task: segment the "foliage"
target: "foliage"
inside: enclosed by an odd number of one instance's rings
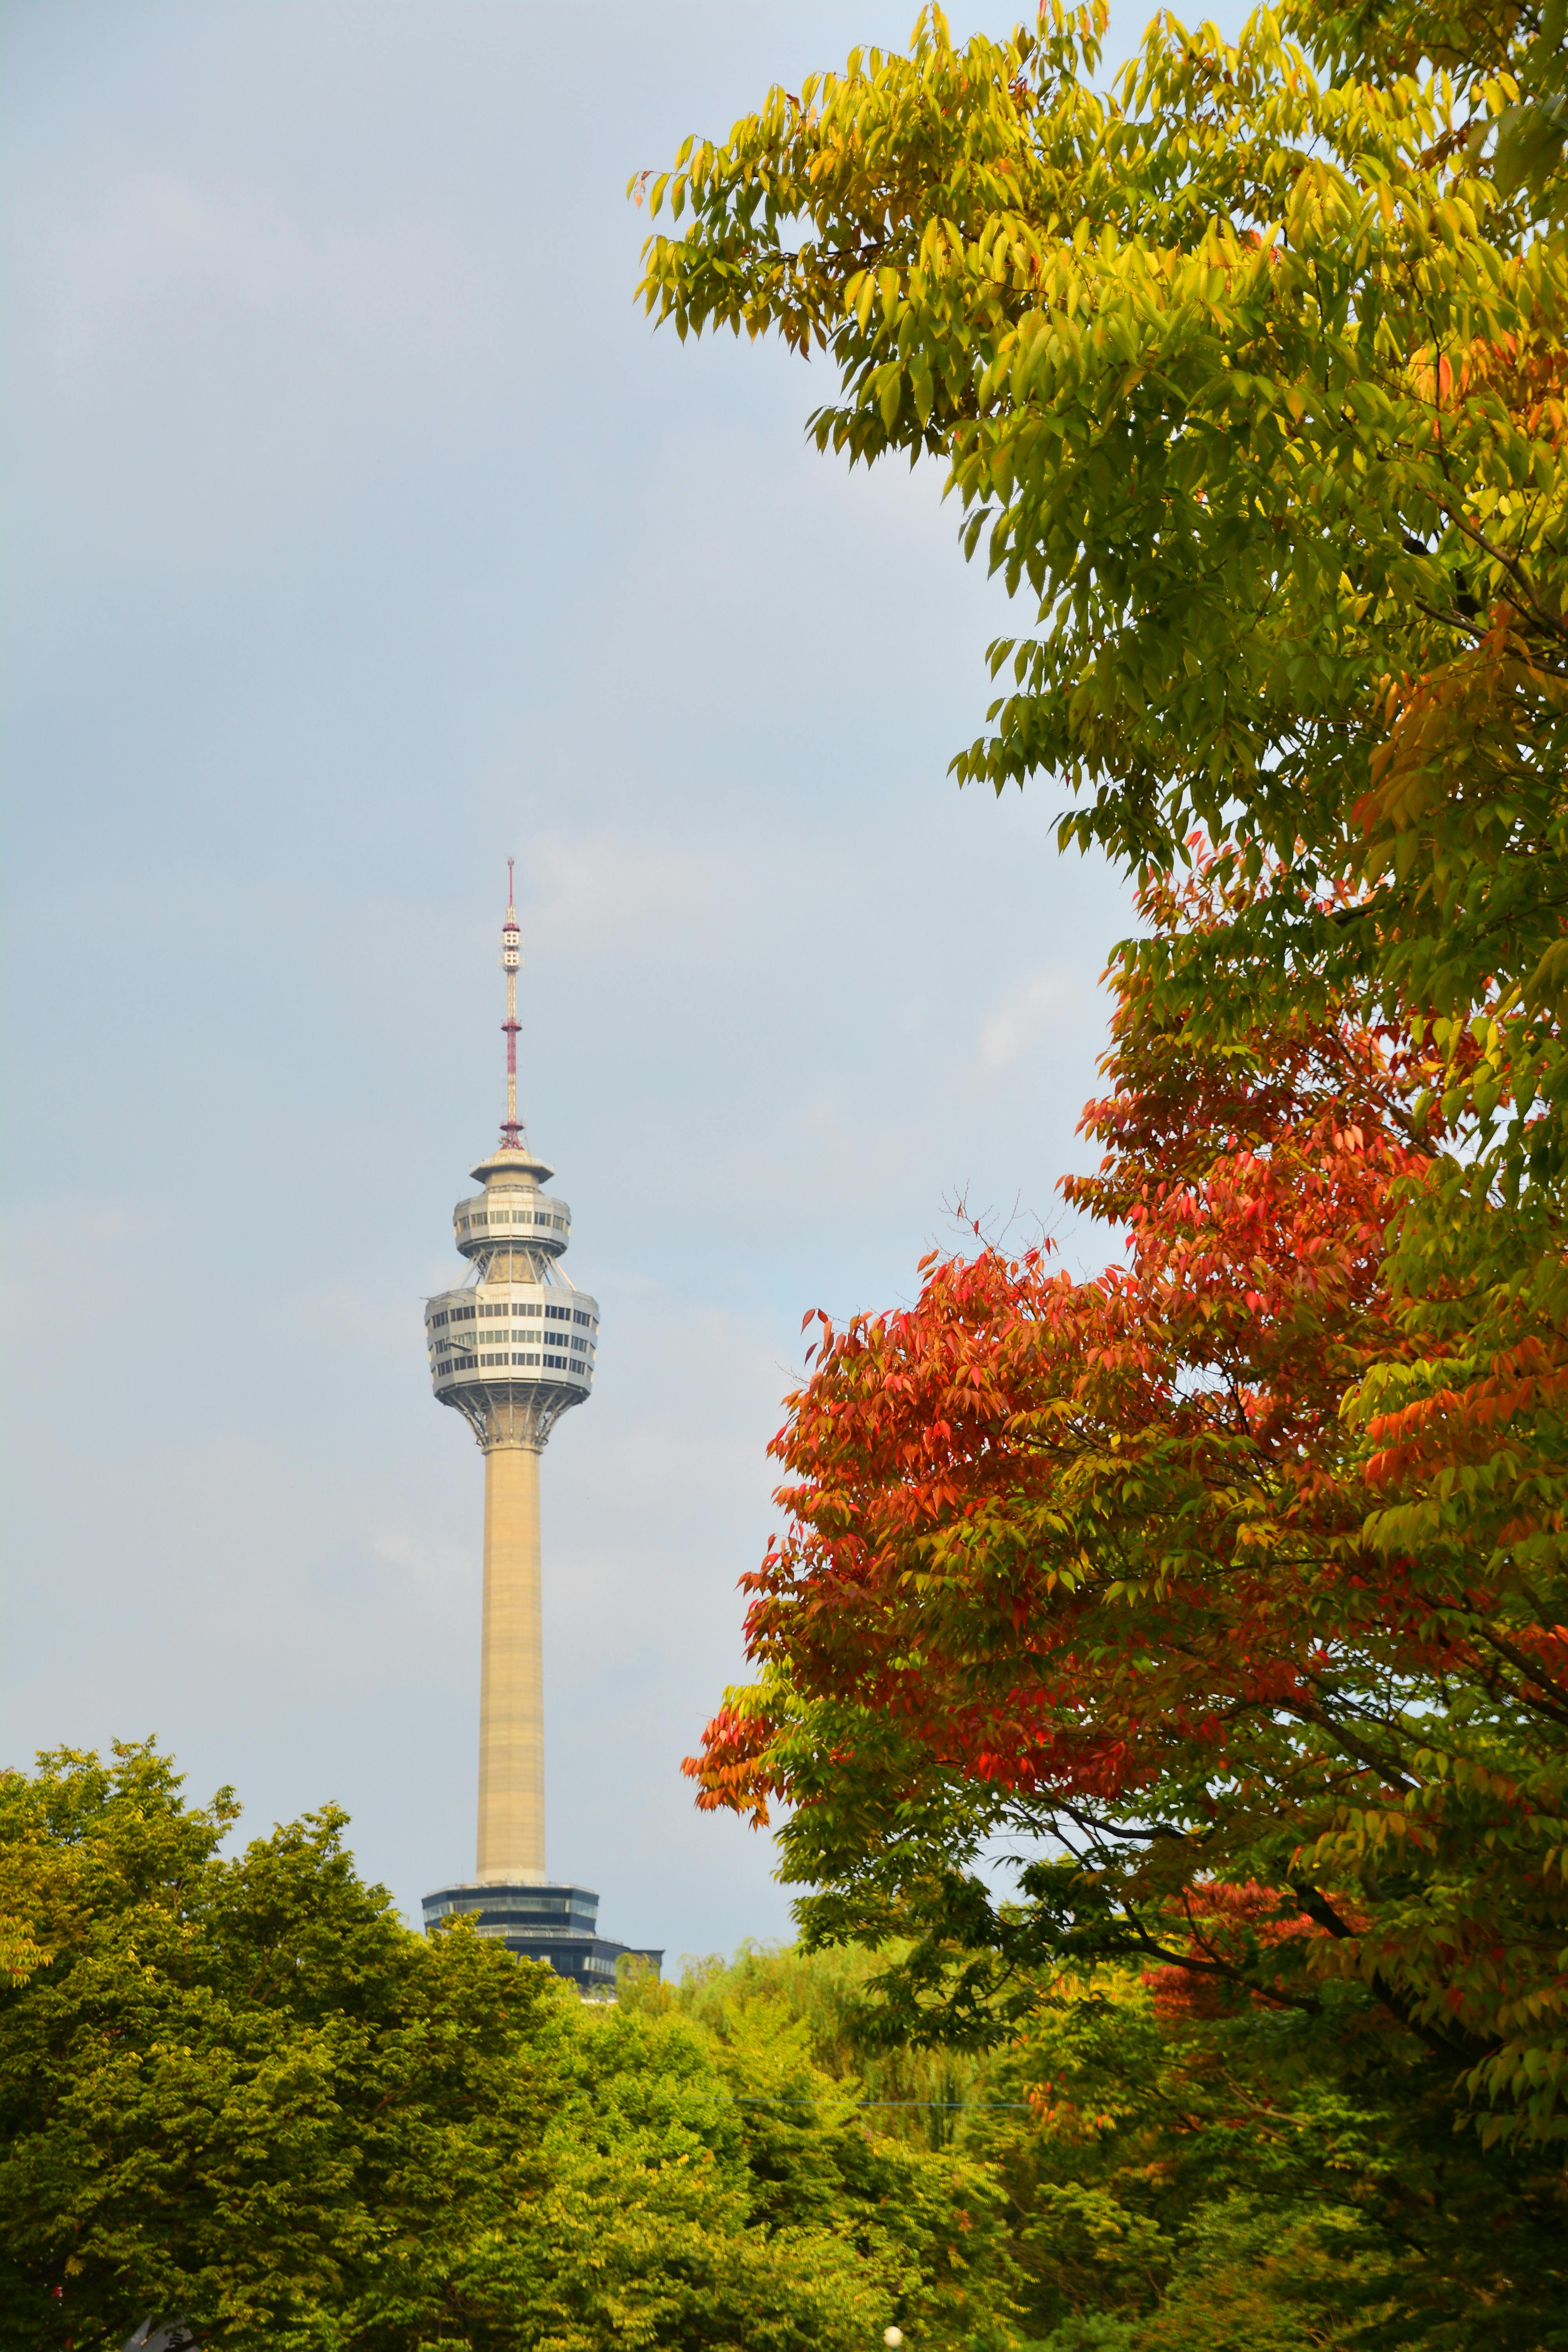
[[[823,1330],[821,1360],[778,1442],[792,1526],[754,1578],[747,1639],[765,1678],[717,1719],[698,1765],[703,1801],[765,1809],[773,1790],[795,1808],[781,1836],[792,1876],[829,1889],[805,1906],[816,1930],[880,1937],[922,1921],[984,1955],[942,1998],[959,2021],[990,2031],[999,1965],[1137,1953],[1328,2019],[1352,2012],[1447,2075],[1454,2098],[1492,2101],[1486,2130],[1552,2129],[1564,2057],[1563,1941],[1565,1595],[1442,1543],[1393,1552],[1367,1538],[1374,1469],[1340,1409],[1362,1363],[1413,1360],[1380,1274],[1394,1190],[1424,1168],[1402,1113],[1400,1050],[1354,1021],[1298,1016],[1216,1051],[1158,1020],[1147,976],[1123,962],[1108,1096],[1085,1116],[1109,1150],[1098,1177],[1068,1181],[1068,1196],[1127,1230],[1128,1263],[1089,1283],[993,1255],[931,1266],[916,1308]],[[1058,1854],[1026,1870],[1026,1916],[1000,1917],[963,1864],[1004,1834]],[[1214,887],[1148,900],[1157,921],[1200,920]],[[1269,1891],[1251,1908],[1209,1903],[1213,1883]]]
[[[1425,2345],[1531,2352],[1564,2342],[1562,2189],[1541,2179],[1521,2197],[1517,2170],[1454,2140],[1443,2117],[1352,2049],[1338,2065],[1308,2020],[1247,2002],[1195,2013],[1178,1986],[1110,1969],[1087,1984],[1062,1978],[1048,1990],[1004,2058],[999,2079],[1030,2084],[1037,2110],[1025,2127],[997,2111],[971,2144],[996,2165],[1019,2210],[1025,2308],[1048,2341],[1092,2316],[1131,2325],[1127,2341],[1142,2352],[1175,2346]]]
[[[1373,2118],[1336,2091],[1284,2077],[1276,2053],[1257,2045],[1272,2038],[1279,2021],[1251,2014],[1217,2033],[1172,2017],[1132,1974],[1107,1969],[1089,1989],[1062,1982],[1038,2006],[997,2066],[996,2084],[1032,2091],[1034,2109],[1023,2121],[1009,2108],[977,2113],[970,2140],[1000,2171],[1016,2211],[1030,2326],[1054,2344],[1093,2343],[1096,2322],[1132,2347],[1343,2343],[1395,2301],[1407,2272],[1410,2207],[1390,2152],[1379,2148]]]
[[[68,1752],[43,1760],[37,1779],[0,1780],[1,1908],[23,1921],[42,1957],[0,2002],[0,2216],[5,2279],[0,2323],[11,2343],[120,2341],[145,2308],[189,2315],[244,2341],[298,2331],[310,2311],[333,2306],[341,2337],[370,2340],[437,2307],[436,2284],[459,2254],[459,2233],[500,2219],[527,2186],[527,2148],[540,2135],[539,2089],[516,2062],[546,2006],[542,1984],[502,1970],[473,1942],[437,1954],[405,1935],[379,1891],[361,1886],[340,1844],[342,1817],[328,1810],[222,1861],[216,1849],[237,1811],[226,1790],[207,1808],[186,1808],[169,1764],[147,1748],[126,1748],[110,1767]]]
[[[915,1309],[830,1329],[779,1442],[791,1526],[751,1585],[755,1687],[731,1695],[694,1765],[706,1803],[794,1807],[782,1836],[813,1937],[914,1935],[888,1988],[908,2023],[981,2042],[1028,2012],[1039,1969],[1146,1958],[1291,2026],[1328,2081],[1353,2061],[1409,2143],[1471,2120],[1459,2204],[1497,2215],[1493,2281],[1469,2277],[1467,2326],[1559,2206],[1554,2162],[1526,2148],[1568,2131],[1564,1732],[1568,1727],[1568,1252],[1567,636],[1562,11],[1301,1],[1226,38],[1161,16],[1109,95],[1091,87],[1103,17],[1045,5],[1037,27],[956,47],[931,7],[903,58],[869,51],[765,105],[639,192],[689,228],[648,239],[642,292],[681,335],[720,323],[828,354],[838,387],[811,420],[818,443],[858,458],[942,457],[974,551],[1034,610],[1034,633],[994,645],[989,732],[952,763],[961,782],[1060,777],[1072,797],[1059,837],[1102,848],[1141,879],[1150,929],[1118,951],[1114,1092],[1087,1115],[1107,1159],[1068,1196],[1126,1234],[1126,1264],[1075,1285],[1037,1255],[928,1265]],[[1016,1907],[994,1903],[978,1863],[994,1840],[1033,1851]]]
[[[1186,1822],[1222,1760],[1226,1816],[1279,1804],[1280,1836],[1254,1857],[1278,1887],[1299,1867],[1355,1887],[1371,1909],[1313,1911],[1288,1964],[1374,1979],[1389,2012],[1447,2045],[1476,2092],[1498,2101],[1488,2128],[1549,2126],[1562,2086],[1563,1531],[1568,1515],[1568,513],[1563,502],[1565,252],[1559,228],[1568,98],[1556,5],[1489,13],[1426,0],[1258,12],[1235,41],[1158,16],[1109,93],[1091,87],[1103,16],[1043,6],[1037,26],[955,47],[939,10],[919,20],[909,56],[853,52],[843,72],[775,91],[721,142],[690,141],[649,205],[690,225],[646,246],[643,292],[681,335],[724,324],[828,355],[837,394],[815,412],[818,445],[852,460],[940,456],[963,515],[1036,625],[994,646],[990,731],[952,763],[961,781],[1060,777],[1063,843],[1095,844],[1159,896],[1201,825],[1217,860],[1203,919],[1162,921],[1121,952],[1154,1034],[1174,1031],[1257,1083],[1238,1108],[1243,1150],[1184,1163],[1206,1195],[1165,1196],[1163,1228],[1135,1235],[1134,1283],[1155,1321],[1143,1345],[1107,1297],[1067,1291],[1027,1264],[938,1271],[913,1317],[858,1326],[796,1412],[791,1463],[818,1490],[807,1511],[818,1565],[752,1622],[765,1654],[800,1665],[815,1705],[827,1682],[805,1655],[843,1608],[837,1688],[854,1728],[817,1717],[785,1777],[806,1804],[793,1850],[804,1875],[875,1868],[900,1839],[900,1774],[911,1783],[933,1886],[950,1829],[960,1846],[1005,1815],[1016,1759],[1075,1674],[1103,1712],[1069,1778],[1130,1811],[1139,1788],[1159,1788]],[[1307,1333],[1289,1411],[1305,1410],[1313,1479],[1289,1495],[1285,1423],[1227,1429],[1180,1384],[1268,1381],[1237,1322],[1254,1286],[1243,1263],[1268,1108],[1266,1053],[1293,1074],[1292,1021],[1323,1057],[1291,1129],[1295,1163],[1333,1154],[1307,1220],[1343,1211],[1361,1254],[1315,1234],[1348,1289],[1289,1296],[1292,1207],[1267,1230],[1276,1346]],[[1169,1649],[1146,1671],[1135,1613],[1174,1594],[1196,1561],[1225,1580],[1184,1675]],[[1162,1300],[1218,1221],[1221,1360]],[[880,1723],[858,1703],[922,1680],[929,1720],[946,1711],[937,1790],[896,1709]],[[1191,1880],[1189,1843],[1150,1842],[1124,1893],[1166,1897]],[[743,1705],[710,1749],[708,1788],[742,1796],[753,1737]],[[1334,1058],[1350,1038],[1398,1039],[1363,1120],[1361,1045],[1341,1106]],[[882,1411],[858,1462],[841,1459],[828,1423]],[[835,1772],[856,1769],[827,1843],[811,1847]],[[1420,1853],[1414,1907],[1374,1851]],[[858,1539],[881,1563],[877,1601],[846,1564]],[[910,1540],[882,1543],[907,1475]],[[954,1593],[984,1594],[980,1625],[946,1612]],[[1076,1611],[1095,1627],[1083,1654],[1058,1630]],[[1312,1612],[1324,1609],[1328,1663],[1311,1664]]]
[[[797,2048],[754,2035],[721,2051],[680,2016],[594,2011],[551,1976],[462,1928],[427,1940],[403,1928],[383,1892],[357,1879],[331,1808],[226,1857],[218,1848],[237,1811],[226,1790],[205,1809],[185,1805],[171,1765],[149,1746],[126,1746],[109,1763],[65,1750],[41,1759],[37,1777],[0,1776],[0,1910],[8,1925],[12,1982],[0,2005],[0,2344],[117,2346],[145,2313],[188,2317],[204,2343],[403,2348],[429,2341],[530,2352],[747,2346],[795,2352],[867,2345],[901,2311],[933,2347],[974,2342],[979,2309],[1005,2314],[1007,2263],[994,2224],[994,2194],[976,2168],[881,2140]],[[758,2105],[784,2086],[809,2094],[797,2116]]]
[[[1098,1176],[1068,1181],[1068,1196],[1126,1234],[1126,1263],[1079,1284],[1035,1255],[931,1263],[913,1309],[821,1328],[817,1365],[778,1440],[790,1525],[753,1578],[747,1638],[761,1680],[730,1696],[692,1766],[704,1804],[792,1808],[779,1836],[810,1937],[914,1938],[882,1982],[900,2030],[986,2044],[1033,2014],[1042,1976],[1141,1959],[1189,1988],[1203,2021],[1266,2013],[1281,2064],[1374,2117],[1410,2180],[1445,2168],[1447,2208],[1471,2219],[1426,2248],[1433,2276],[1462,2289],[1472,2322],[1521,2252],[1561,2298],[1562,2162],[1521,2144],[1564,2136],[1568,1636],[1561,1572],[1449,1542],[1376,1540],[1379,1465],[1342,1408],[1363,1365],[1417,1366],[1427,1340],[1405,1328],[1382,1273],[1397,1192],[1424,1180],[1429,1155],[1408,1118],[1410,1042],[1341,1012],[1292,1013],[1218,1043],[1165,1017],[1147,965],[1130,950],[1119,961],[1110,1092],[1085,1118],[1107,1150]],[[1179,891],[1151,890],[1145,910],[1155,928],[1225,920],[1241,886],[1214,868]],[[1019,1904],[997,1900],[984,1863],[999,1846],[1022,1856]],[[1468,2116],[1489,2153],[1453,2136]]]
[[[752,1990],[718,2007],[710,2000],[689,2007],[707,2012],[707,2038],[713,2065],[741,2109],[748,2163],[762,2189],[762,2210],[774,2227],[810,2221],[848,2235],[863,2255],[878,2255],[884,2273],[900,2280],[900,2323],[923,2341],[978,2340],[990,2323],[1005,2321],[1010,2268],[1001,2229],[1001,2199],[985,2172],[950,2148],[937,2153],[868,2128],[864,2084],[855,2074],[835,2077],[817,2063],[807,2021],[792,2021],[781,2001]]]
[[[645,247],[645,299],[682,334],[720,323],[829,353],[841,388],[812,418],[817,441],[870,463],[894,452],[941,455],[965,513],[964,543],[1037,607],[1037,634],[993,646],[992,673],[1012,675],[985,736],[953,762],[960,780],[1059,776],[1078,797],[1061,837],[1100,845],[1146,878],[1173,868],[1194,824],[1254,879],[1271,856],[1292,886],[1247,900],[1219,937],[1164,940],[1148,956],[1191,1014],[1210,988],[1222,1019],[1274,990],[1364,991],[1395,1018],[1419,1008],[1447,1091],[1472,1114],[1484,1161],[1511,1192],[1543,1186],[1556,1218],[1568,1157],[1568,1067],[1558,1033],[1568,978],[1568,810],[1562,782],[1568,689],[1563,318],[1568,257],[1532,225],[1542,177],[1495,169],[1495,124],[1557,118],[1561,11],[1480,13],[1404,5],[1255,14],[1235,44],[1160,15],[1109,96],[1090,87],[1104,17],[1050,3],[1037,26],[954,48],[938,8],[921,15],[908,58],[863,51],[793,95],[777,89],[721,142],[689,141],[647,195],[691,225]],[[1310,61],[1314,43],[1341,78],[1321,84]]]
[[[994,2053],[928,2060],[893,2046],[876,1980],[888,1958],[859,1951],[755,1953],[696,1967],[679,1987],[626,1980],[607,2011],[461,1927],[429,1940],[408,1934],[352,1871],[334,1816],[297,1824],[225,1859],[233,1801],[187,1808],[167,1759],[134,1746],[106,1765],[63,1752],[0,1782],[0,1870],[7,1915],[36,1952],[0,2006],[0,2326],[5,2343],[112,2346],[144,2312],[189,2315],[203,2343],[608,2352],[610,2347],[793,2352],[874,2345],[891,2320],[931,2352],[1054,2352],[1335,2344],[1413,2308],[1411,2245],[1462,2210],[1489,2280],[1516,2254],[1551,2284],[1552,2255],[1524,2235],[1504,2196],[1485,2206],[1436,2136],[1426,2148],[1348,2084],[1324,2086],[1280,2045],[1305,2032],[1300,2015],[1232,2005],[1201,2015],[1164,1980],[1103,1971],[1090,1998],[1064,1981],[1040,1985]],[[903,2096],[963,2100],[938,2148],[881,2132],[861,2103],[882,2066]],[[1558,2339],[1529,2332],[1534,2288],[1496,2321],[1499,2351]],[[962,2069],[960,2088],[932,2091],[921,2065]]]
[[[1561,2341],[1560,2213],[1521,2217],[1487,2165],[1454,2145],[1442,2119],[1377,2104],[1386,2081],[1357,2063],[1325,2069],[1310,2024],[1298,2014],[1244,2003],[1194,2005],[1169,1977],[1108,1965],[1089,1979],[1037,1980],[1005,2037],[988,2052],[963,2053],[967,2077],[956,2122],[960,2153],[1001,2191],[1019,2326],[1026,2341],[1059,2352],[1162,2352],[1166,2346],[1236,2347],[1431,2342],[1523,2347]],[[841,1948],[743,1952],[730,1965],[710,1959],[652,1995],[666,2011],[702,2017],[721,2035],[731,2015],[766,2001],[809,2030],[814,2058],[848,2096],[883,2055],[914,2067],[919,2052],[888,2045],[891,2014],[878,2000],[877,1979],[891,1954]]]
[[[891,2034],[877,1986],[889,1957],[853,1944],[815,1949],[744,1948],[731,1962],[715,1957],[688,1965],[680,1984],[663,1993],[711,2038],[727,2045],[734,2035],[736,2012],[771,2011],[783,2030],[804,2026],[815,2065],[841,2086],[851,2082],[870,2107],[877,2134],[939,2151],[954,2144],[970,2102],[982,2095],[988,2066],[983,2054],[945,2044],[931,2046]]]

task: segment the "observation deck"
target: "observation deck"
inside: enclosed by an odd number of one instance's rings
[[[458,1202],[454,1210],[454,1240],[469,1265],[462,1282],[426,1301],[426,1329],[432,1389],[438,1401],[464,1412],[482,1446],[508,1438],[542,1445],[555,1420],[591,1393],[599,1326],[598,1302],[572,1285],[558,1263],[569,1244],[571,1214],[567,1202],[541,1189],[553,1171],[525,1150],[502,1149],[472,1171],[485,1190]]]

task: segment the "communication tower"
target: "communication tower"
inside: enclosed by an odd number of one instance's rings
[[[509,902],[500,939],[506,986],[506,1112],[497,1150],[470,1172],[483,1191],[458,1202],[453,1213],[455,1246],[468,1264],[460,1283],[426,1302],[426,1330],[433,1393],[464,1416],[485,1457],[478,1849],[475,1878],[439,1889],[423,1898],[426,1930],[450,1913],[473,1913],[480,1933],[502,1938],[512,1951],[548,1962],[590,1994],[613,1989],[616,1959],[630,1950],[658,1969],[663,1953],[615,1944],[597,1936],[597,1894],[547,1879],[545,1855],[540,1468],[543,1447],[561,1415],[591,1395],[599,1328],[598,1302],[574,1286],[561,1265],[572,1232],[568,1202],[545,1190],[553,1171],[530,1151],[517,1104],[517,990],[521,948],[509,860]]]

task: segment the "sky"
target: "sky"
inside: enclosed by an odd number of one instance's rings
[[[778,349],[657,334],[633,299],[646,217],[625,201],[626,179],[863,41],[902,46],[912,0],[534,6],[517,0],[11,1],[0,20],[4,197],[7,1378],[2,1763],[155,1734],[200,1797],[234,1783],[249,1833],[337,1801],[362,1868],[417,1920],[419,1895],[473,1867],[482,1460],[460,1420],[430,1397],[421,1302],[458,1276],[449,1218],[503,1111],[500,924],[512,855],[523,933],[521,1092],[530,1134],[574,1217],[568,1273],[602,1303],[595,1392],[553,1434],[542,1463],[550,1871],[600,1891],[602,1931],[680,1958],[791,1932],[770,1840],[694,1809],[678,1767],[743,1662],[737,1584],[778,1524],[767,1448],[802,1369],[802,1318],[907,1302],[923,1251],[963,1243],[963,1207],[996,1236],[1056,1235],[1075,1271],[1104,1258],[1055,1200],[1107,1031],[1099,973],[1132,917],[1121,881],[1053,844],[1061,793],[960,793],[945,769],[984,722],[987,642],[1027,619],[962,558],[939,470],[850,472],[803,431],[830,380]]]

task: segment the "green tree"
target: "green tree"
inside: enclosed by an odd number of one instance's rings
[[[1006,2262],[984,2169],[880,2141],[801,2048],[757,2030],[724,2048],[656,2001],[604,2015],[549,1974],[462,1928],[427,1939],[403,1927],[384,1892],[358,1879],[332,1808],[224,1854],[237,1810],[229,1792],[191,1807],[168,1760],[149,1745],[118,1747],[110,1762],[65,1750],[41,1759],[37,1776],[0,1775],[0,1921],[11,1982],[0,1995],[0,2345],[110,2347],[147,2314],[188,2318],[205,2344],[384,2352],[437,2341],[508,2352],[609,2352],[609,2347],[852,2352],[905,2312],[931,2347],[967,2346],[1005,2305]]]
[[[1235,43],[1161,15],[1109,95],[1091,87],[1104,16],[1048,2],[1038,28],[954,47],[938,7],[921,15],[908,58],[872,51],[767,100],[722,142],[688,141],[647,196],[691,225],[645,247],[645,299],[682,335],[721,324],[828,352],[840,389],[810,420],[818,442],[870,464],[892,454],[941,457],[966,516],[963,541],[1036,608],[1037,632],[992,647],[992,673],[1011,676],[986,734],[953,762],[960,780],[1061,779],[1079,800],[1061,830],[1147,876],[1175,866],[1194,825],[1257,876],[1271,856],[1283,874],[1223,935],[1151,950],[1167,971],[1187,963],[1253,1003],[1260,987],[1353,984],[1433,1016],[1433,1050],[1475,1113],[1483,1143],[1524,1187],[1562,1174],[1568,1095],[1556,1024],[1568,979],[1568,816],[1562,783],[1568,678],[1563,320],[1568,258],[1488,163],[1490,137],[1542,54],[1531,11],[1447,13],[1439,66],[1420,61],[1433,11],[1258,12]],[[1314,41],[1346,69],[1321,85],[1311,68]],[[1484,1054],[1467,1066],[1463,1036],[1482,1017]],[[1508,1088],[1530,1131],[1495,1113]]]
[[[526,2056],[550,2000],[541,1977],[504,1969],[473,1938],[433,1948],[405,1932],[382,1892],[361,1884],[341,1843],[342,1816],[329,1809],[225,1859],[217,1851],[237,1811],[228,1790],[205,1808],[186,1807],[171,1765],[148,1747],[129,1747],[110,1765],[66,1750],[43,1760],[37,1779],[0,1779],[0,1910],[22,1923],[39,1957],[0,2003],[0,2224],[5,2266],[0,2326],[16,2345],[120,2341],[145,2311],[184,2315],[239,2342],[294,2335],[328,2310],[341,2339],[372,2341],[439,2318],[444,2278],[478,2227],[497,2222],[530,2189],[546,2097]]]
[[[1086,2320],[1125,2329],[1128,2352],[1306,2345],[1476,2347],[1478,2352],[1536,2352],[1568,2342],[1561,2247],[1562,2174],[1537,2165],[1533,2194],[1521,2195],[1521,2168],[1455,2137],[1450,2119],[1415,2067],[1400,2083],[1362,2023],[1342,2020],[1336,2052],[1302,2015],[1200,1990],[1174,1969],[1136,1973],[1115,1966],[1042,1982],[1034,2009],[994,2063],[996,2095],[1026,2089],[1033,2110],[977,2109],[964,2145],[998,2174],[1012,2204],[1022,2302],[1030,2331],[1067,2352]]]
[[[1535,2214],[1510,2206],[1508,2164],[1456,2141],[1429,2084],[1391,2103],[1389,2074],[1375,2036],[1339,2021],[1337,2057],[1301,2015],[1193,1988],[1177,1971],[1107,1968],[1033,1976],[999,2038],[984,2052],[922,2051],[900,2040],[910,2021],[878,1990],[896,1951],[840,1947],[757,1950],[689,1968],[681,1984],[626,1991],[627,2001],[693,2021],[731,2051],[756,2038],[775,2066],[799,2067],[797,2032],[844,2101],[859,2096],[885,2063],[907,2097],[960,2097],[947,2122],[964,2166],[984,2179],[1008,2244],[1010,2299],[1025,2342],[1056,2352],[1252,2352],[1252,2347],[1444,2343],[1523,2350],[1563,2340],[1559,2207],[1548,2197]],[[921,2082],[921,2068],[963,2067],[962,2091]]]
[[[761,2004],[786,2027],[805,2026],[814,2064],[840,2085],[852,2081],[868,2104],[868,2116],[879,2137],[904,2139],[923,2149],[944,2150],[958,2137],[969,2103],[982,2095],[989,2063],[982,2053],[889,2034],[887,2009],[877,1990],[891,1954],[844,1944],[813,1948],[746,1947],[731,1961],[716,1957],[689,1965],[680,1985],[668,1989],[666,1996],[721,2046],[731,2043],[736,2010]]]

